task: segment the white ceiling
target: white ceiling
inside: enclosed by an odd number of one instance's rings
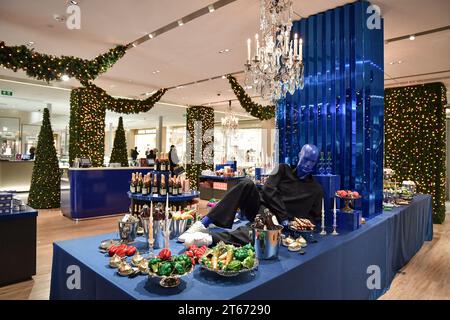
[[[163,87],[170,87],[242,70],[246,52],[246,39],[258,30],[259,0],[239,0],[130,49],[123,59],[94,82],[113,95],[142,98],[144,93]],[[64,17],[67,1],[43,0],[0,0],[0,40],[4,40],[8,45],[18,45],[34,41],[34,50],[56,55],[72,55],[84,58],[92,58],[118,44],[125,44],[214,2],[214,0],[177,0],[151,1],[131,0],[78,0],[81,10],[81,30],[69,30],[64,23],[56,22],[53,17],[56,13]],[[450,87],[450,30],[420,37],[414,41],[406,40],[390,43],[385,46],[385,72],[386,86],[403,85],[419,80],[442,81]],[[125,116],[125,122],[134,127],[146,127],[155,122],[159,115],[164,116],[166,125],[184,124],[184,106],[211,103],[217,111],[226,110],[226,101],[235,98],[226,79],[219,79],[167,91],[161,102],[174,105],[159,104],[147,114]],[[450,0],[375,0],[385,20],[385,40],[450,25]],[[14,97],[0,97],[0,109],[10,106],[27,110],[40,109],[50,101],[53,114],[69,115],[69,91],[4,81],[0,81],[0,88],[14,90]],[[337,0],[294,0],[295,11],[298,19],[353,1]],[[31,82],[23,71],[0,70],[0,78]],[[63,84],[68,88],[80,86],[75,79]],[[233,102],[234,109],[248,118],[238,104]],[[117,115],[112,115],[106,120],[116,122]],[[390,65],[388,62],[402,60],[402,64]],[[232,49],[229,53],[220,54],[219,50]],[[222,114],[218,113],[215,118],[219,119]],[[63,86],[61,82],[52,86]]]

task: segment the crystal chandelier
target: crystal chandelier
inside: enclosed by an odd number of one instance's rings
[[[237,129],[239,122],[238,118],[235,115],[232,111],[231,104],[231,99],[229,102],[228,111],[225,117],[221,119],[222,126],[227,129],[230,130],[232,130]]]
[[[247,62],[245,65],[245,84],[248,88],[252,88],[265,99],[269,99],[276,103],[280,98],[285,98],[288,91],[292,95],[298,88],[302,89],[304,85],[304,68],[302,60],[302,39],[299,39],[297,34],[294,35],[294,39],[290,40],[292,24],[293,7],[292,0],[260,0],[260,22],[261,42],[258,34],[255,35],[255,53],[253,58],[251,54],[251,39],[247,39]]]

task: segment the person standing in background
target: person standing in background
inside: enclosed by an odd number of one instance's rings
[[[175,145],[171,145],[169,155],[170,170],[172,171],[174,170],[177,165],[178,167],[179,161],[180,163],[177,152]]]
[[[137,147],[135,147],[135,148],[131,150],[131,157],[133,161],[136,161],[139,153],[137,149]]]
[[[151,151],[150,149],[146,155],[147,160],[148,159],[152,159],[155,160],[156,156],[156,155],[153,149],[151,149]]]
[[[29,159],[32,160],[34,160],[36,148],[33,146],[32,146],[29,151],[30,155]]]

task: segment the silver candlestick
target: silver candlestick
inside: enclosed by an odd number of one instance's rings
[[[328,233],[325,230],[325,214],[324,199],[322,199],[322,207],[321,224],[321,230],[320,235],[325,235]]]
[[[339,234],[336,230],[337,226],[336,218],[337,218],[336,201],[336,197],[334,197],[334,201],[333,218],[333,232],[331,234],[335,236]]]

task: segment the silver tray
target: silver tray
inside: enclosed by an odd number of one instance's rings
[[[259,261],[255,256],[255,261],[253,267],[249,269],[245,268],[238,271],[220,270],[216,270],[208,268],[207,266],[200,262],[200,266],[204,269],[217,274],[221,276],[228,277],[232,277],[237,276],[241,274],[253,271],[257,269],[259,265]]]

